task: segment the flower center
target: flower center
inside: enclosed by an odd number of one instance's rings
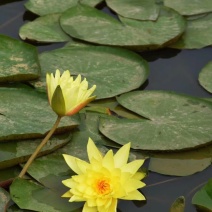
[[[98,179],[96,182],[96,190],[98,194],[103,194],[101,195],[107,194],[109,193],[111,189],[110,184],[110,183],[109,179],[105,178],[101,179]]]

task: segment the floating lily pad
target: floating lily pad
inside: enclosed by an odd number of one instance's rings
[[[212,158],[208,157],[210,158],[198,159],[189,159],[181,160],[183,159],[157,158],[152,158],[150,159],[150,163],[148,169],[151,171],[156,172],[161,174],[179,176],[186,176],[191,175],[197,172],[201,172],[202,171],[211,165]]]
[[[35,211],[56,212],[78,212],[82,211],[81,206],[82,208],[82,203],[72,203],[68,202],[66,198],[62,198],[61,196],[63,192],[56,190],[52,190],[34,182],[35,181],[20,179],[22,178],[16,178],[10,187],[10,192],[12,200],[22,209],[27,209]]]
[[[169,212],[184,212],[185,210],[185,197],[183,196],[181,196],[177,198],[172,205]]]
[[[20,37],[24,40],[26,39],[33,40],[40,42],[63,42],[71,40],[71,39],[61,28],[59,23],[59,19],[61,14],[48,14],[50,15],[43,16],[38,18],[31,22],[29,22],[24,25],[20,28],[19,33]]]
[[[185,31],[182,36],[177,42],[170,45],[170,47],[180,49],[197,49],[212,45],[212,35],[211,37],[212,31],[212,13],[209,13],[209,14],[200,18],[191,20],[187,20],[187,26]]]
[[[158,6],[155,2],[155,0],[106,0],[106,2],[109,8],[113,10],[120,15],[124,17],[129,18],[140,20],[156,20],[158,17],[160,9],[159,4]]]
[[[32,139],[34,140],[17,141],[4,143],[0,143],[0,169],[1,169],[13,166],[22,163],[26,162],[30,156],[41,142],[43,140],[39,139]],[[41,150],[38,156],[40,156],[48,154],[63,146],[69,142],[71,138],[67,135],[61,135],[63,136],[52,137],[47,143]]]
[[[98,5],[99,4],[105,0],[79,0],[80,3],[83,4],[94,7]]]
[[[187,16],[204,13],[211,12],[212,12],[212,4],[211,0],[197,0],[193,1],[189,0],[179,0],[175,1],[171,0],[164,0],[164,5],[168,7],[172,8],[178,12],[182,15],[187,15]]]
[[[66,0],[61,3],[61,1],[55,0],[30,0],[25,3],[25,7],[30,11],[41,16],[54,13],[59,13],[64,11],[73,6],[77,5],[78,1],[79,0]]]
[[[90,86],[95,84],[98,88],[94,91],[98,99],[112,97],[120,94],[137,88],[141,86],[147,78],[148,74],[148,66],[145,60],[136,54],[130,51],[122,49],[117,48],[97,46],[97,47],[92,46],[84,47],[69,47],[71,46],[44,53],[40,55],[40,62],[42,71],[42,75],[40,81],[36,82],[34,85],[41,90],[45,88],[45,82],[46,72],[55,72],[55,69],[59,69],[62,71],[69,69],[72,75],[76,75],[80,74],[88,80]]]
[[[212,211],[212,191],[211,193],[212,189],[212,178],[210,178],[206,185],[199,191],[195,193],[195,194],[192,199],[192,204],[193,204],[199,209],[201,209],[201,211],[209,212]]]
[[[10,196],[8,192],[2,188],[0,186],[0,211],[4,212],[4,210],[5,212],[10,199]]]
[[[119,16],[120,21],[112,17],[105,13],[94,8],[83,5],[79,5],[69,9],[62,14],[60,20],[61,26],[64,30],[66,32],[73,37],[82,40],[94,43],[117,46],[121,46],[135,48],[139,49],[156,48],[160,47],[168,43],[174,42],[183,32],[185,28],[185,22],[183,17],[173,10],[165,7],[161,8],[159,16],[156,21],[141,21],[120,17]]]
[[[210,61],[201,71],[199,74],[199,78],[198,79],[201,86],[205,88],[205,89],[211,93],[212,93],[212,61]]]
[[[0,100],[1,98],[0,107],[0,119],[1,123],[0,130],[0,141],[12,140],[43,137],[45,133],[51,129],[57,117],[56,115],[49,106],[46,94],[40,92],[36,92],[34,89],[28,88],[0,88]],[[59,126],[57,132],[64,132],[73,128],[78,125],[78,121],[77,116],[73,117],[66,117],[62,118]]]
[[[0,50],[1,48],[0,55],[1,60],[0,65],[0,82],[3,82],[24,81],[36,79],[39,77],[39,73],[40,69],[38,61],[38,56],[37,52],[36,47],[33,46],[22,42],[4,35],[0,35]]]
[[[146,118],[146,120],[142,119],[138,120],[120,119],[115,118],[109,120],[101,119],[100,124],[100,131],[108,138],[120,144],[125,144],[131,140],[132,148],[147,150],[178,150],[194,148],[203,145],[209,144],[212,140],[212,105],[210,102],[184,95],[177,94],[173,92],[159,91],[137,91],[122,95],[116,99],[122,106]]]

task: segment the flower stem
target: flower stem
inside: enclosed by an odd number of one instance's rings
[[[37,147],[33,154],[30,157],[27,162],[24,166],[18,177],[22,178],[27,171],[29,167],[36,157],[45,144],[46,144],[57,128],[57,127],[59,124],[62,117],[60,116],[58,116],[56,121],[52,128],[48,133],[46,136],[42,141]]]

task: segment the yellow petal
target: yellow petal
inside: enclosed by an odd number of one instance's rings
[[[123,165],[127,163],[129,155],[130,147],[130,143],[128,143],[126,144],[120,148],[114,156],[115,167],[118,168],[122,167]]]
[[[97,212],[97,208],[95,207],[89,207],[87,203],[87,201],[84,205],[83,210],[82,212]]]
[[[143,165],[144,161],[145,160],[135,160],[127,164],[124,164],[121,168],[122,171],[125,172],[129,172],[134,175],[141,166]]]
[[[133,191],[129,193],[128,194],[128,195],[121,198],[119,199],[130,200],[145,200],[146,199],[138,190],[134,190],[136,191]]]
[[[63,154],[65,160],[68,165],[74,172],[78,174],[82,174],[83,173],[82,169],[84,170],[84,167],[81,169],[78,165],[79,163],[82,164],[84,165],[82,166],[86,166],[85,163],[89,165],[88,163],[77,158],[69,155]]]
[[[101,152],[100,152],[91,138],[88,139],[87,150],[89,160],[90,162],[92,158],[96,159],[98,161],[102,161],[103,158]]]
[[[133,174],[133,179],[141,180],[145,177],[146,177],[147,174],[144,172],[136,172],[134,176]]]
[[[102,161],[102,165],[109,170],[113,170],[114,168],[114,162],[113,151],[111,150],[109,150],[104,157]]]
[[[134,179],[129,179],[126,183],[126,184],[125,188],[127,192],[131,192],[138,189],[139,188],[141,188],[145,186],[146,184],[141,181]]]
[[[68,191],[61,196],[62,197],[64,197],[67,198],[65,197],[70,198],[74,195],[71,193],[70,192],[70,191]]]
[[[113,198],[110,205],[106,208],[107,207],[103,206],[98,207],[98,212],[116,212],[117,210],[116,211],[117,205],[117,199]]]

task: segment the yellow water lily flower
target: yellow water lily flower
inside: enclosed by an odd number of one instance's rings
[[[117,204],[118,199],[131,200],[145,200],[145,198],[137,189],[144,187],[146,185],[141,181],[145,176],[146,174],[142,172],[138,172],[138,170],[143,164],[144,160],[137,160],[127,163],[129,155],[130,147],[130,143],[123,146],[119,149],[115,155],[114,155],[112,150],[109,150],[104,157],[95,145],[93,141],[89,138],[87,146],[87,150],[89,161],[90,163],[69,155],[64,154],[65,161],[68,165],[77,175],[73,176],[69,179],[62,181],[64,185],[71,189],[61,197],[68,197],[70,202],[79,201],[85,201],[83,212],[116,212]]]
[[[60,75],[60,72],[57,68],[55,75],[47,73],[46,76],[47,89],[49,102],[51,106],[55,113],[62,117],[63,116],[68,116],[72,115],[76,113],[84,107],[90,102],[95,99],[96,96],[91,96],[91,95],[94,91],[96,89],[96,85],[93,85],[89,90],[88,87],[88,83],[85,77],[83,81],[81,81],[81,75],[78,75],[75,81],[68,70],[64,71],[62,75]]]

